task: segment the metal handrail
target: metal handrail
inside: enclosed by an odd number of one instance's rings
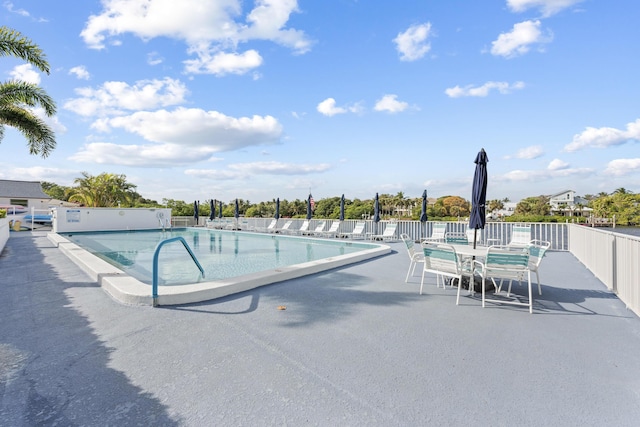
[[[200,271],[203,278],[205,277],[204,270],[186,241],[183,237],[178,236],[161,241],[156,246],[153,259],[153,274],[152,291],[153,305],[154,307],[158,306],[158,261],[160,249],[166,244],[176,241],[181,241],[187,251]]]

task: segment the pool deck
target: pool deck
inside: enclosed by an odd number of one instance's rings
[[[483,309],[478,298],[464,296],[456,307],[454,289],[435,288],[435,276],[428,276],[425,294],[419,296],[420,277],[404,282],[408,260],[403,243],[390,243],[393,253],[376,259],[202,303],[169,307],[129,306],[115,301],[48,239],[45,231],[13,232],[0,258],[0,425],[157,426],[251,425],[390,426],[437,425],[476,426],[597,426],[601,425],[636,426],[640,416],[640,320],[569,253],[550,252],[541,265],[542,296],[536,296],[533,315],[525,307],[491,305]]]

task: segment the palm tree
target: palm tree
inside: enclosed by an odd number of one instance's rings
[[[0,142],[4,134],[5,126],[13,127],[22,133],[27,140],[30,154],[39,155],[45,158],[55,149],[56,144],[54,132],[43,120],[35,115],[31,108],[41,106],[48,117],[53,116],[56,112],[56,106],[54,101],[44,90],[35,84],[17,80],[11,80],[0,83]],[[13,56],[26,61],[41,71],[49,74],[49,65],[42,50],[30,40],[19,32],[3,26],[0,30],[0,56]]]

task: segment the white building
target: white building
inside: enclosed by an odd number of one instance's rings
[[[553,215],[572,216],[578,215],[585,216],[584,213],[589,213],[593,210],[587,207],[588,202],[586,199],[576,196],[576,192],[572,190],[565,190],[565,191],[551,195],[549,198],[550,210]]]

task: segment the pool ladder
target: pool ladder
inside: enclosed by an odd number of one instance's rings
[[[176,241],[181,241],[183,245],[200,271],[203,279],[205,276],[205,272],[195,255],[183,237],[178,236],[161,241],[156,246],[153,258],[153,274],[152,291],[153,305],[154,307],[158,306],[158,266],[159,254],[160,250],[165,244],[170,243]]]

